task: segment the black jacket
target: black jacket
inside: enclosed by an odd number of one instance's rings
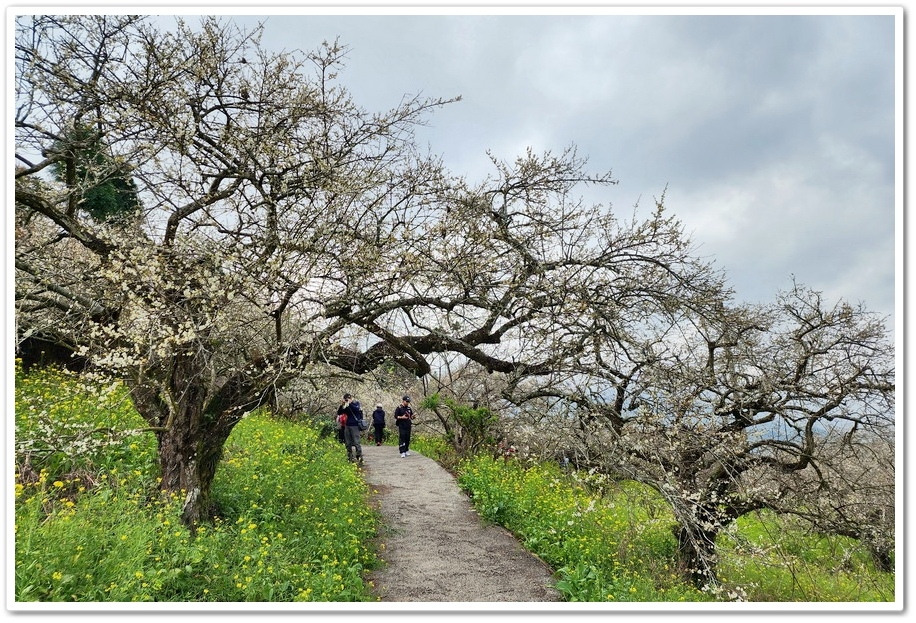
[[[395,422],[398,427],[412,427],[412,420],[414,415],[411,407],[409,406],[400,405],[395,410]],[[405,415],[410,416],[406,418],[401,417]]]
[[[384,409],[380,408],[376,408],[372,415],[373,420],[373,424],[378,427],[385,427],[385,413]]]

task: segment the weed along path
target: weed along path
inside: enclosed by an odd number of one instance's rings
[[[543,561],[526,551],[508,531],[479,517],[451,474],[431,459],[413,452],[401,459],[396,447],[364,444],[363,449],[365,461],[364,476],[383,517],[380,540],[384,545],[379,554],[384,563],[369,576],[382,602],[537,602],[560,601],[560,594],[554,589],[551,571]]]

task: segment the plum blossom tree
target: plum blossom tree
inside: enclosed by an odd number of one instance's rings
[[[860,305],[827,305],[821,294],[796,284],[769,306],[726,306],[722,299],[704,308],[679,307],[677,314],[630,326],[616,323],[611,340],[598,337],[612,327],[598,323],[587,330],[595,337],[593,350],[570,363],[571,373],[562,379],[519,379],[508,398],[519,405],[528,402],[555,414],[551,426],[566,433],[556,436],[579,465],[641,481],[659,491],[673,511],[681,569],[698,587],[717,587],[717,536],[737,518],[761,508],[803,517],[816,529],[859,538],[872,551],[880,568],[888,569],[894,538],[894,480],[893,453],[895,394],[894,350],[883,321]]]
[[[339,358],[347,327],[327,306],[359,259],[352,250],[363,219],[375,218],[376,233],[390,238],[419,202],[429,201],[444,178],[440,165],[418,153],[410,141],[410,127],[444,100],[407,99],[394,110],[377,116],[358,109],[334,80],[345,50],[333,43],[310,55],[270,54],[259,46],[258,33],[246,33],[216,19],[206,19],[197,30],[181,21],[173,32],[160,31],[143,18],[127,16],[31,16],[18,19],[16,37],[16,98],[17,318],[21,338],[38,330],[90,360],[94,371],[125,379],[138,409],[157,436],[163,489],[187,492],[185,519],[192,526],[208,512],[208,492],[224,442],[236,422],[291,377],[304,362]],[[141,204],[129,226],[100,219],[79,208],[103,180],[118,179],[127,170]]]
[[[407,96],[392,110],[373,114],[359,107],[337,80],[347,49],[328,42],[312,53],[270,52],[260,43],[260,29],[248,33],[221,19],[205,18],[197,28],[179,19],[171,31],[143,17],[94,15],[17,17],[15,42],[16,256],[17,333],[20,340],[38,333],[86,358],[93,372],[122,378],[158,442],[162,489],[186,493],[184,520],[193,527],[210,513],[210,486],[226,439],[237,422],[315,364],[329,365],[358,374],[392,364],[421,377],[430,373],[440,353],[452,353],[496,373],[550,375],[593,339],[577,327],[597,304],[609,319],[630,308],[674,306],[675,301],[700,300],[719,288],[719,279],[693,258],[677,223],[659,208],[646,218],[620,221],[604,207],[584,205],[571,194],[580,184],[613,185],[610,173],[591,174],[572,146],[557,154],[528,151],[510,162],[491,154],[494,173],[475,183],[449,173],[441,161],[417,148],[414,132],[432,110],[458,100]],[[94,218],[80,207],[101,180],[128,179],[140,204],[127,222]]]

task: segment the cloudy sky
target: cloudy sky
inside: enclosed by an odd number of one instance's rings
[[[365,109],[382,110],[396,105],[404,94],[464,98],[434,114],[418,136],[457,173],[480,179],[489,172],[486,149],[509,161],[526,149],[559,151],[574,143],[596,171],[612,170],[619,184],[587,196],[628,216],[636,202],[648,209],[664,191],[668,210],[682,221],[703,254],[725,270],[741,301],[768,301],[795,279],[824,293],[830,301],[844,298],[894,319],[895,296],[895,24],[893,15],[815,15],[743,14],[733,15],[601,14],[470,14],[395,15],[391,14],[298,15],[259,13],[239,8],[232,18],[247,26],[265,22],[264,44],[274,48],[312,50],[323,41],[337,39],[351,49],[341,81]]]

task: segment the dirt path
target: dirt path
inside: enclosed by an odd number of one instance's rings
[[[380,553],[383,563],[370,577],[382,602],[537,602],[560,601],[560,596],[554,588],[551,570],[537,557],[527,552],[509,532],[500,527],[481,520],[451,474],[432,460],[414,452],[402,460],[395,447],[364,444],[363,448],[365,460],[364,475],[383,518],[380,539],[384,546]]]

